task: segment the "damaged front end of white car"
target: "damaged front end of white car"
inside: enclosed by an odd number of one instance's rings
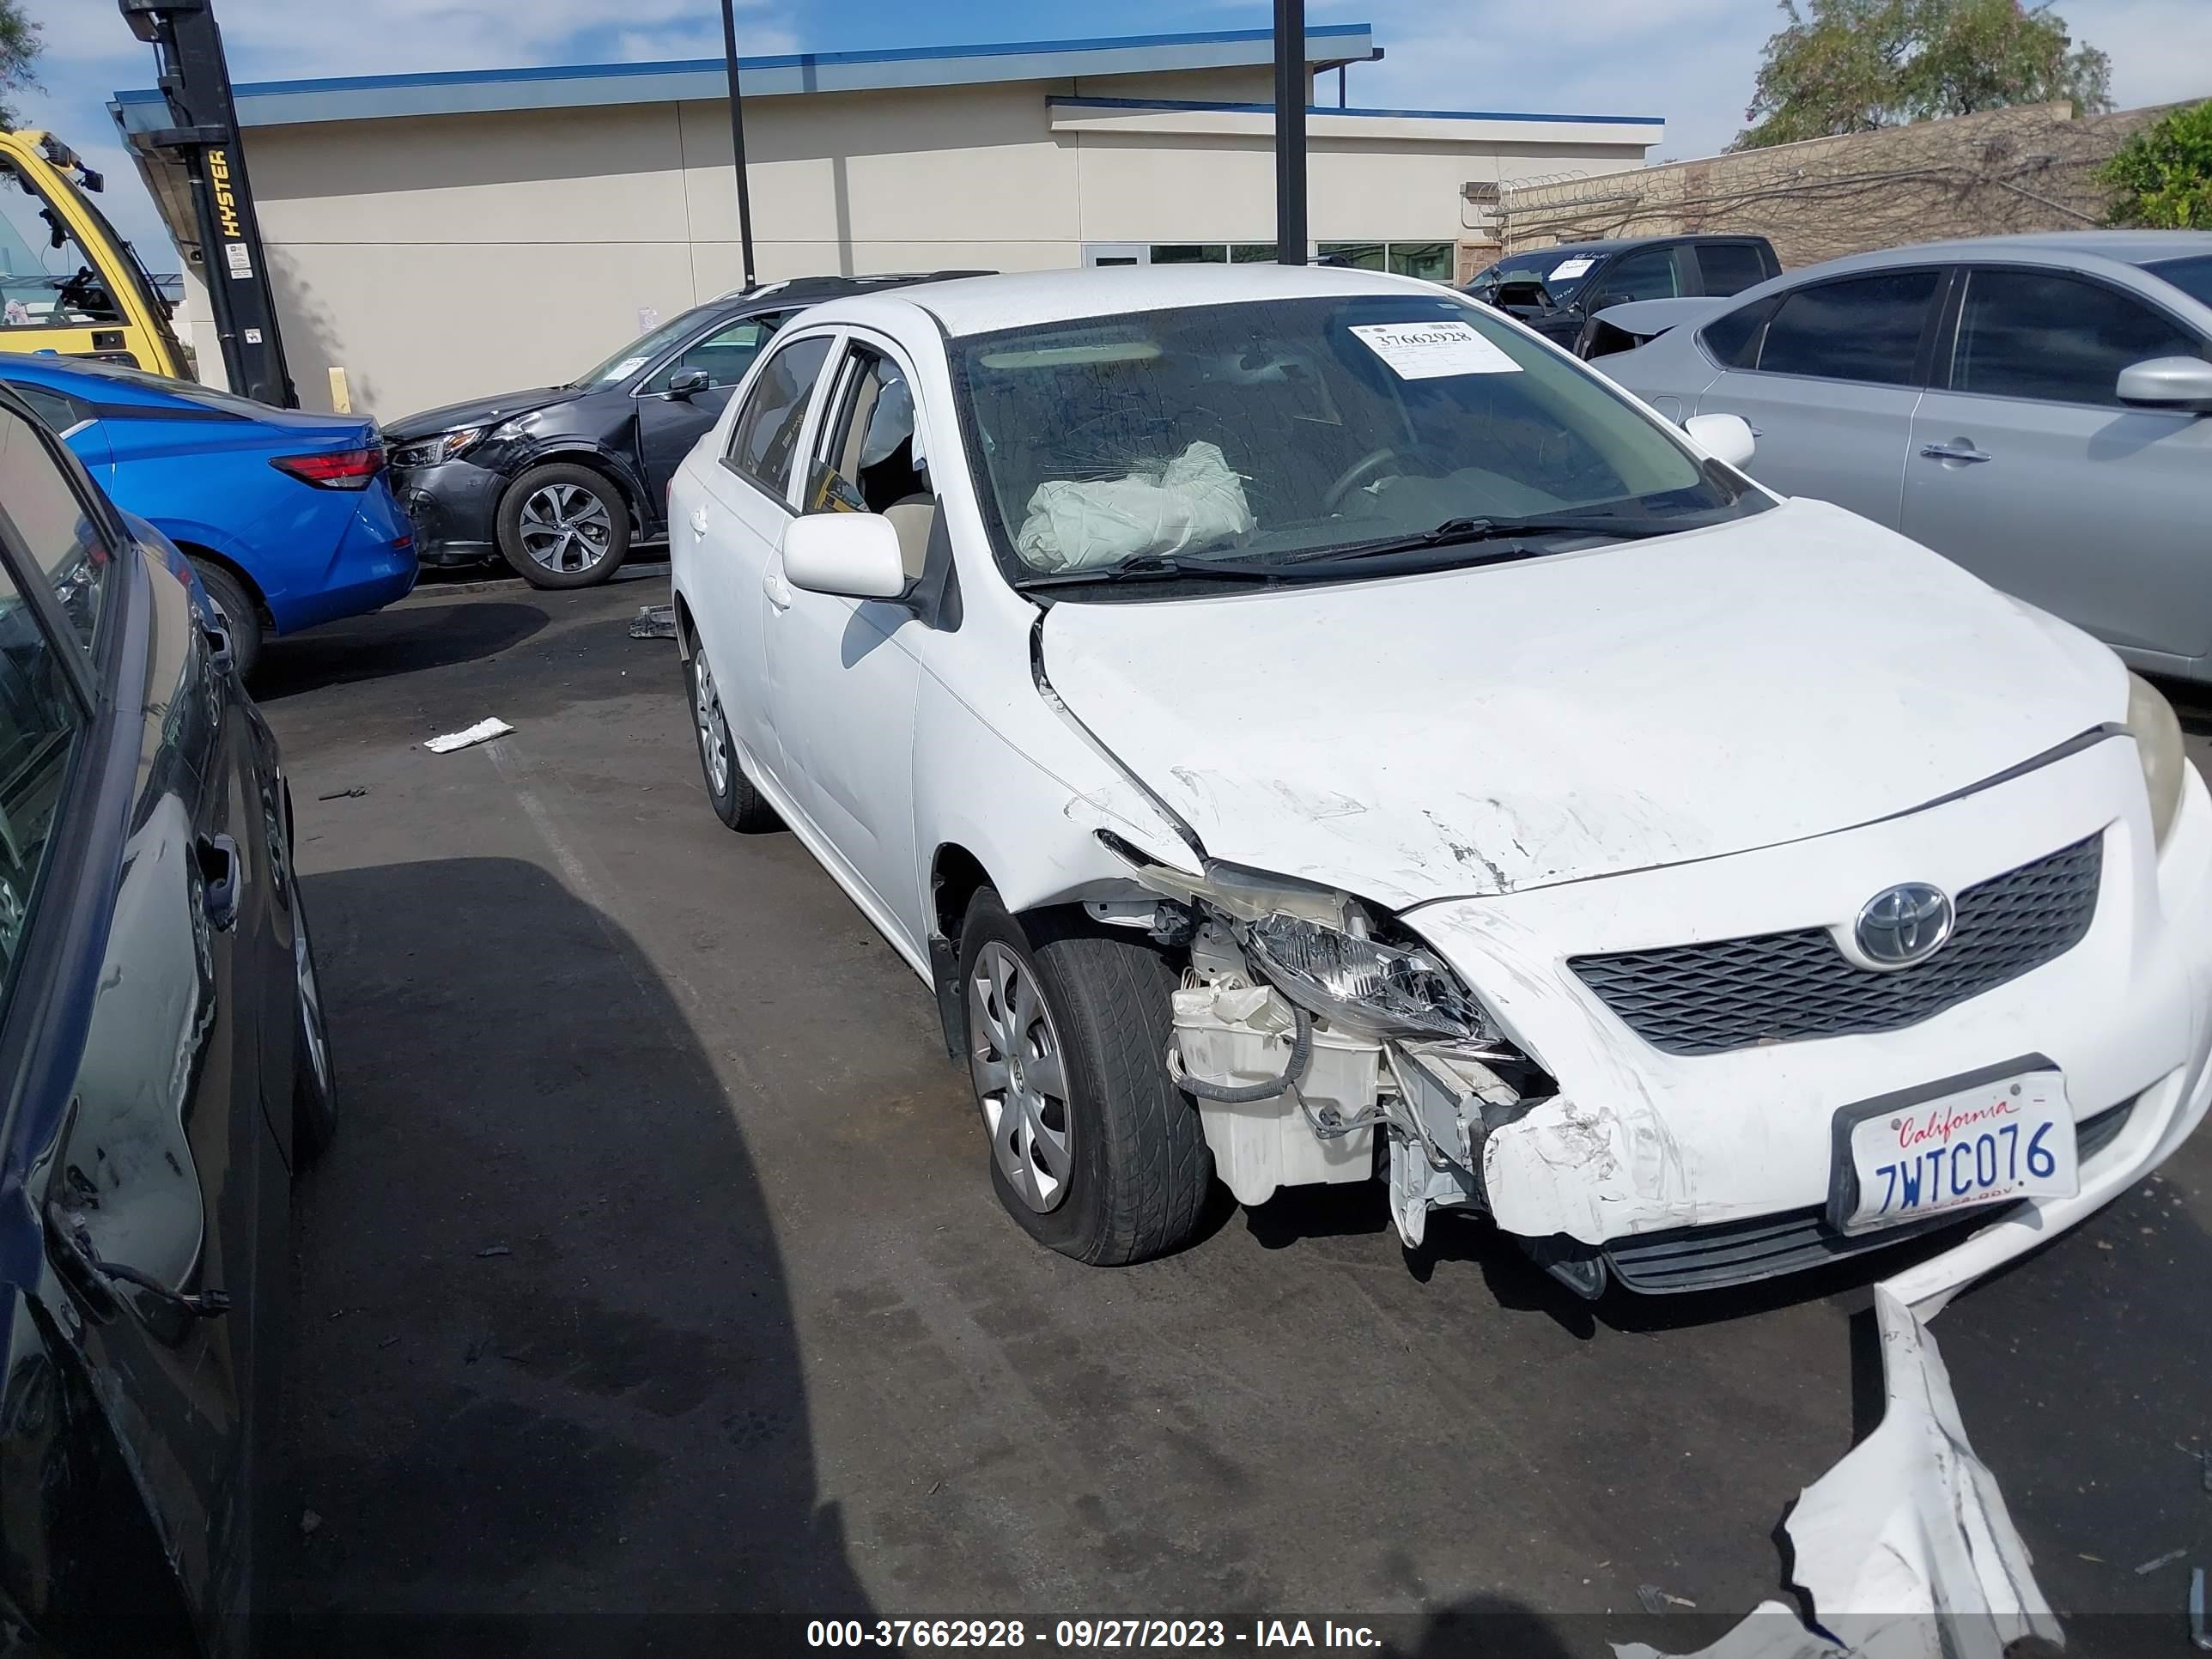
[[[1165,1061],[1179,1085],[1196,1100],[1217,1175],[1243,1205],[1260,1205],[1285,1186],[1364,1182],[1377,1174],[1379,1146],[1394,1224],[1408,1249],[1421,1246],[1431,1211],[1490,1213],[1483,1162],[1491,1137],[1558,1094],[1553,1079],[1504,1035],[1496,1020],[1440,956],[1389,918],[1351,895],[1211,862],[1199,877],[1153,860],[1112,831],[1099,831],[1100,842],[1128,863],[1135,879],[1161,896],[1157,905],[1095,903],[1097,919],[1146,927],[1164,944],[1188,951]],[[1585,1297],[1602,1292],[1606,1273],[1596,1255],[1528,1237],[1522,1242],[1555,1276]]]

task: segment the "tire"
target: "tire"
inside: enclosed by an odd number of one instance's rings
[[[772,806],[761,796],[745,775],[738,759],[716,686],[702,647],[695,643],[690,656],[684,659],[684,674],[707,794],[718,817],[728,828],[744,833],[757,833],[780,827],[781,821]]]
[[[632,542],[629,509],[622,490],[604,473],[581,464],[557,462],[531,468],[520,476],[502,495],[495,523],[498,548],[510,567],[532,586],[543,589],[575,589],[605,582],[622,564]]]
[[[1175,1251],[1197,1234],[1213,1170],[1196,1107],[1171,1081],[1164,1060],[1177,975],[1149,942],[1093,927],[1079,909],[1055,908],[1016,921],[988,888],[971,902],[961,933],[961,1003],[972,1079],[990,1146],[988,1166],[994,1189],[1015,1221],[1036,1241],[1086,1264],[1121,1266]],[[1021,1017],[1022,1069],[1002,1063],[1008,1001]],[[1028,975],[1042,1015],[1028,1014],[1019,975]],[[1036,1103],[1033,1113],[1021,1109],[1017,1090]],[[1056,1050],[1060,1066],[1043,1067]]]
[[[295,875],[291,884],[295,985],[293,1101],[293,1140],[295,1168],[302,1167],[319,1159],[334,1139],[337,1124],[334,1073],[311,940]]]
[[[264,637],[258,607],[239,579],[226,568],[205,559],[191,558],[191,562],[202,584],[220,612],[231,639],[232,656],[240,679],[250,676],[259,661]]]

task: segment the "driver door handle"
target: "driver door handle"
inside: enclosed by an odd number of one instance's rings
[[[1923,446],[1919,453],[1923,457],[1941,461],[1970,464],[1984,463],[1991,460],[1993,457],[1974,447],[1970,441],[1960,439],[1948,444],[1930,444]]]
[[[763,590],[769,603],[779,612],[787,611],[793,601],[793,593],[784,579],[779,564],[770,566],[763,574]]]

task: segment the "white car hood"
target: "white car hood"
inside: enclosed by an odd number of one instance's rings
[[[1443,897],[1489,895],[1759,848],[1876,821],[1980,783],[2125,712],[2124,670],[2103,647],[2006,599],[1935,554],[1835,507],[1796,500],[1724,526],[1528,562],[1415,577],[1171,600],[1054,604],[1042,625],[1044,675],[1077,720],[1197,833],[1207,856],[1332,885],[1400,908]]]

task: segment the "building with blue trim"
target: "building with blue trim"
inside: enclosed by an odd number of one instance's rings
[[[311,405],[325,396],[325,367],[344,367],[356,406],[387,417],[489,390],[569,379],[649,322],[732,288],[740,281],[729,130],[720,60],[393,75],[241,84],[234,89],[295,378]],[[1273,258],[1272,38],[1267,30],[1232,31],[762,57],[743,65],[754,227],[761,276]],[[1635,167],[1665,132],[1656,116],[1364,108],[1347,102],[1364,64],[1383,56],[1365,23],[1309,27],[1310,220],[1319,252],[1447,281],[1472,273],[1494,250],[1487,206],[1500,183]],[[194,225],[179,176],[137,141],[168,121],[156,92],[118,91],[110,109],[188,255]]]

